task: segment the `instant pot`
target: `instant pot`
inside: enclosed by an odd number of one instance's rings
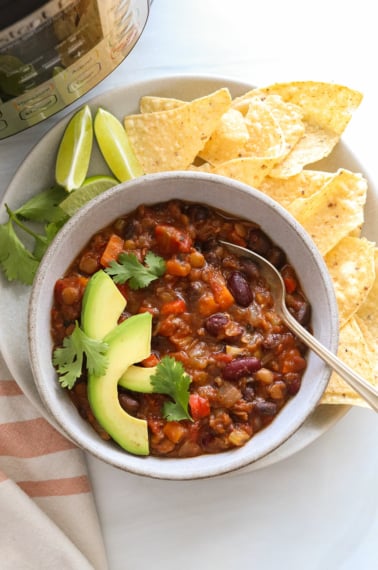
[[[0,0],[0,140],[38,123],[69,105],[91,89],[112,72],[125,58],[139,39],[147,22],[151,0],[52,0],[48,2],[35,0]]]

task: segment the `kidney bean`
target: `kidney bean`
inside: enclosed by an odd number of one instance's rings
[[[263,340],[262,345],[264,349],[269,351],[273,350],[286,341],[287,338],[290,338],[290,333],[285,334],[277,333],[268,333],[264,339]]]
[[[196,222],[203,221],[209,218],[209,210],[207,207],[200,204],[192,204],[194,205],[189,205],[186,210],[186,213],[189,215],[190,219]]]
[[[292,396],[293,396],[298,393],[299,390],[301,385],[301,378],[300,374],[293,372],[285,374],[284,380],[285,380],[287,387],[288,393]]]
[[[118,226],[117,228],[117,224],[115,227],[126,241],[126,239],[131,239],[137,235],[138,231],[140,228],[140,224],[137,222],[133,220],[124,220],[120,221]]]
[[[288,307],[299,323],[303,325],[307,325],[309,323],[311,314],[311,309],[310,305],[306,299],[299,293],[296,292],[292,295],[287,295],[286,300]]]
[[[250,383],[246,385],[243,391],[243,396],[246,401],[249,402],[253,401],[253,400],[255,396],[255,391],[252,385]]]
[[[255,403],[255,410],[259,412],[258,413],[262,415],[271,416],[276,415],[277,411],[277,407],[276,403],[268,401],[262,400],[256,400]]]
[[[233,271],[228,278],[227,285],[233,296],[237,304],[243,307],[247,307],[251,303],[253,299],[251,289],[248,282],[242,273],[237,271]]]
[[[250,356],[252,357],[245,357],[235,358],[224,367],[222,374],[224,379],[234,381],[239,379],[244,376],[249,376],[261,368],[261,362],[258,358]]]
[[[267,255],[267,259],[277,268],[279,269],[283,267],[287,261],[286,256],[282,249],[277,246],[272,246],[274,247],[271,247]]]
[[[229,321],[229,317],[223,313],[215,313],[210,316],[205,320],[204,325],[207,332],[213,336],[217,336],[224,331],[225,327]]]
[[[129,413],[134,414],[138,411],[139,406],[139,402],[126,393],[121,392],[118,396],[120,405],[125,411]]]
[[[247,243],[247,247],[253,251],[263,256],[267,254],[272,245],[271,241],[265,233],[260,229],[253,229],[249,234]]]
[[[243,258],[240,258],[241,267],[243,271],[248,278],[252,280],[257,280],[260,275],[260,271],[258,265],[250,259],[245,257],[241,257]]]

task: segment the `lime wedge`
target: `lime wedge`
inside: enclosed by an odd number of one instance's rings
[[[65,188],[67,192],[77,189],[82,185],[86,177],[92,150],[93,136],[92,116],[89,106],[86,105],[73,115],[66,128],[59,146],[56,162],[55,175],[57,184]]]
[[[104,158],[110,170],[117,179],[122,182],[143,175],[143,170],[135,154],[122,123],[116,117],[106,110],[99,108],[96,113],[94,121],[94,130],[97,142]]]
[[[97,176],[93,176],[86,179],[81,187],[71,192],[58,206],[67,214],[71,216],[86,203],[96,196],[119,183],[114,177],[98,175]]]

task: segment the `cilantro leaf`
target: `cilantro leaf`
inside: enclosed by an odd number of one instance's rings
[[[64,224],[67,218],[65,218],[58,222],[52,222],[46,225],[44,234],[38,234],[39,239],[36,239],[35,248],[34,246],[33,255],[40,261],[45,253],[48,247],[58,232]]]
[[[74,385],[76,381],[81,375],[85,356],[85,361],[89,374],[99,376],[105,373],[108,363],[107,354],[108,345],[101,341],[93,339],[85,334],[76,321],[76,325],[71,335],[65,338],[63,342],[63,346],[55,349],[53,355],[53,363],[56,367],[59,375],[59,381],[62,386],[71,389]]]
[[[151,251],[150,251],[146,253],[145,260],[144,260],[149,269],[149,270],[157,276],[161,276],[165,273],[166,267],[166,266],[165,262],[163,258],[155,254]]]
[[[118,261],[112,261],[109,266],[105,270],[113,279],[117,283],[124,283],[129,280],[130,289],[137,289],[146,287],[154,280],[164,274],[166,268],[164,259],[151,252],[147,252],[145,259],[146,265],[139,262],[135,254],[131,253],[121,253],[118,257]]]
[[[32,283],[39,264],[38,259],[29,251],[25,247],[15,232],[11,219],[9,219],[7,223],[0,225],[0,264],[6,276],[9,281],[18,280],[27,285],[33,284]]]
[[[32,284],[40,261],[50,243],[67,219],[65,214],[58,219],[58,215],[51,215],[52,218],[56,217],[56,221],[52,221],[47,224],[44,229],[44,233],[38,233],[24,222],[21,214],[23,207],[16,211],[12,211],[6,204],[5,206],[8,216],[8,221],[0,226],[0,265],[6,276],[9,281],[17,280],[24,284],[28,285]],[[34,239],[34,246],[31,252],[15,231],[16,226]]]
[[[163,409],[164,417],[169,421],[178,421],[186,419],[192,419],[188,411],[189,397],[189,387],[191,380],[190,376],[186,373],[182,363],[169,356],[165,356],[159,363],[154,374],[151,378],[151,382],[155,392],[168,395],[174,401],[165,403]]]
[[[66,218],[65,212],[59,207],[59,203],[67,196],[67,192],[62,187],[56,186],[39,192],[26,202],[15,211],[16,215],[24,219],[41,222],[56,222]]]

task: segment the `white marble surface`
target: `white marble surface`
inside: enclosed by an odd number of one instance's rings
[[[240,567],[267,570],[290,568],[294,570],[372,570],[378,567],[378,424],[376,415],[368,409],[353,409],[331,429],[308,447],[291,457],[263,469],[219,479],[190,482],[153,481],[126,474],[88,457],[88,464],[108,553],[110,570],[181,569],[235,569]],[[376,54],[378,50],[374,4],[368,0],[266,1],[239,0],[154,0],[150,18],[143,36],[127,60],[85,99],[131,80],[178,73],[223,75],[260,85],[282,80],[311,79],[340,82],[365,92],[364,100],[343,138],[361,160],[362,168],[374,187],[378,185],[377,137],[378,111]],[[38,126],[0,143],[0,195],[4,192],[22,160],[44,133],[66,113],[61,113]],[[376,224],[377,214],[368,204],[367,215],[371,224]]]

